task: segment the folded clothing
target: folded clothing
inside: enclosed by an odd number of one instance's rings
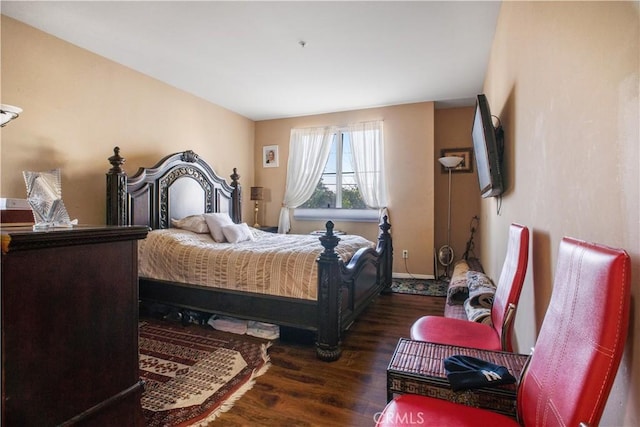
[[[209,318],[207,322],[210,326],[217,330],[238,334],[245,334],[265,339],[271,340],[279,338],[279,326],[267,323],[255,321],[250,321],[229,317],[214,315]]]
[[[262,322],[254,321],[249,321],[247,326],[247,330],[246,334],[249,335],[265,339],[271,340],[279,338],[279,326],[277,325]]]
[[[490,362],[470,356],[458,355],[454,355],[444,359],[444,364],[446,375],[453,390],[458,391],[507,384],[512,384],[516,382],[515,377],[510,373],[506,367],[494,364]]]
[[[246,320],[238,319],[230,317],[218,316],[215,315],[210,317],[207,323],[215,329],[220,331],[233,333],[238,334],[243,334],[247,333],[247,329],[248,323]]]

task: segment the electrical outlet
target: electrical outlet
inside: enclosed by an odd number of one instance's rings
[[[408,257],[408,250],[406,249],[405,248],[402,252],[402,257],[403,259],[407,259]]]

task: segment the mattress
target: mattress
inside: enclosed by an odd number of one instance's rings
[[[311,300],[317,300],[317,264],[316,260],[324,249],[317,236],[305,235],[268,233],[255,229],[251,229],[254,239],[236,243],[216,243],[209,234],[200,234],[180,229],[151,230],[146,239],[139,241],[139,277],[232,290]],[[352,235],[341,235],[339,243],[335,250],[339,257],[346,263],[360,248],[376,248],[374,243],[360,236]]]

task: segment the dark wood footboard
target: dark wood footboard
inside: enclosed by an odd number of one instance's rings
[[[377,295],[390,289],[392,274],[391,270],[393,250],[388,217],[384,216],[382,221],[376,249],[364,248],[359,250],[346,265],[339,258],[335,250],[340,240],[333,232],[334,225],[330,220],[326,224],[326,233],[319,238],[325,249],[318,259],[318,319],[316,349],[318,357],[322,360],[329,361],[337,360],[341,353],[341,335]]]

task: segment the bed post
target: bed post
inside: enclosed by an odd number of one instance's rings
[[[333,232],[334,224],[330,220],[326,224],[326,234],[318,238],[325,249],[317,259],[318,267],[318,323],[316,347],[316,353],[318,358],[325,361],[335,361],[341,356],[340,340],[341,330],[341,291],[340,287],[341,281],[339,263],[340,259],[334,249],[340,240]]]
[[[391,236],[389,232],[391,225],[388,221],[388,217],[386,214],[379,225],[380,231],[378,239],[377,251],[382,254],[382,259],[379,265],[378,277],[384,285],[382,292],[384,294],[391,293],[393,262],[393,248]]]
[[[106,198],[107,210],[106,225],[129,225],[129,218],[127,210],[127,176],[125,172],[122,168],[123,163],[127,160],[119,155],[120,149],[117,145],[114,149],[114,155],[108,158],[112,166],[106,175]]]
[[[233,174],[229,176],[232,178],[231,187],[233,187],[232,194],[232,221],[237,224],[242,223],[242,211],[241,190],[241,186],[238,181],[240,176],[237,172],[237,168],[233,168]]]

